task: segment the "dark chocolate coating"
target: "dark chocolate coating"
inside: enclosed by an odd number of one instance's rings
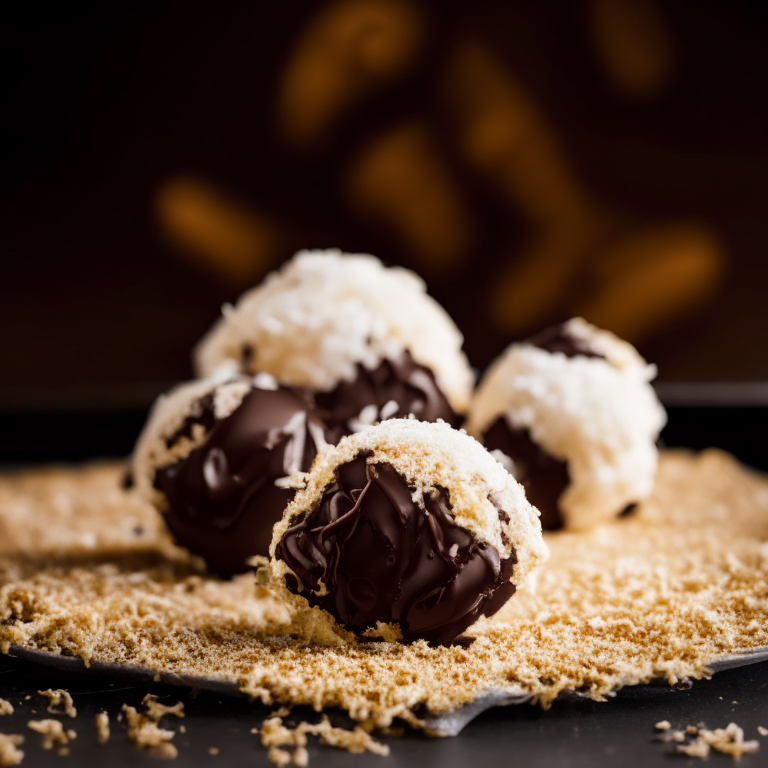
[[[449,644],[481,615],[493,615],[516,590],[509,580],[517,560],[515,554],[501,561],[495,546],[478,542],[473,533],[455,524],[445,490],[436,498],[424,496],[426,512],[413,501],[411,488],[389,463],[367,464],[364,453],[336,470],[336,482],[328,486],[317,508],[295,520],[278,544],[276,554],[294,572],[285,576],[288,588],[333,615],[344,626],[358,635],[378,622],[398,622],[405,640],[425,639],[434,644]],[[320,579],[327,586],[327,594],[317,595]],[[454,557],[449,553],[454,544],[458,548]]]
[[[554,458],[533,441],[527,429],[512,429],[506,418],[502,416],[497,419],[483,435],[483,443],[489,451],[500,450],[513,460],[515,467],[515,477],[524,487],[528,501],[540,511],[542,528],[551,530],[563,527],[563,520],[559,506],[560,497],[570,481],[567,463]]]
[[[343,436],[350,433],[349,420],[357,418],[363,408],[371,404],[376,405],[379,410],[390,401],[395,401],[399,407],[389,418],[403,418],[413,414],[419,421],[435,422],[440,418],[455,427],[458,423],[458,418],[440,389],[431,370],[415,362],[409,352],[405,351],[398,360],[384,359],[374,370],[369,370],[358,364],[356,377],[351,381],[342,381],[332,392],[315,394],[315,402],[320,414],[332,430],[330,442],[336,443]]]
[[[564,323],[544,329],[528,339],[525,343],[552,353],[558,352],[572,358],[578,356],[605,359],[603,355],[592,349],[587,341],[567,333]]]
[[[309,420],[323,430],[323,423],[308,411],[305,399],[287,387],[274,390],[252,389],[233,413],[219,421],[215,419],[212,396],[204,397],[179,430],[167,440],[170,446],[183,435],[190,435],[194,423],[204,424],[210,431],[204,442],[181,461],[158,469],[153,483],[166,497],[165,521],[178,542],[206,560],[210,571],[227,576],[247,570],[246,559],[254,555],[268,556],[273,527],[294,495],[295,491],[276,487],[273,481],[288,474],[292,456],[299,455],[299,471],[308,470],[317,453],[316,446],[307,426]],[[286,428],[297,414],[303,414],[288,432]]]

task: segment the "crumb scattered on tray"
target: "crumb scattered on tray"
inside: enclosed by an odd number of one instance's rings
[[[703,724],[686,726],[685,731],[675,730],[667,730],[659,739],[665,742],[674,742],[673,751],[690,757],[707,758],[712,750],[733,756],[737,761],[745,754],[758,752],[760,746],[758,740],[744,741],[744,730],[735,723],[730,723],[727,727],[711,730],[707,729]]]
[[[110,727],[109,716],[107,712],[100,712],[95,715],[94,720],[97,733],[98,743],[101,744],[105,744],[109,741],[110,735]]]
[[[658,730],[669,730],[671,727],[670,721],[664,720],[663,721],[657,722],[654,727]]]
[[[147,694],[142,701],[142,705],[146,707],[146,717],[157,722],[165,715],[173,715],[180,718],[185,718],[183,702],[179,701],[175,705],[169,706],[161,704],[158,700],[157,696],[153,694]]]
[[[164,759],[175,759],[178,754],[177,748],[171,741],[175,735],[174,731],[160,728],[156,722],[145,715],[140,713],[133,707],[124,704],[122,709],[125,715],[128,738],[137,746],[148,751],[154,756]]]
[[[48,712],[54,714],[63,714],[75,719],[77,715],[77,711],[74,705],[73,700],[69,692],[63,689],[50,689],[38,691],[39,694],[49,699],[49,703],[47,709]]]
[[[218,747],[212,746],[208,748],[208,753],[214,756],[218,755],[220,751]]]
[[[373,739],[367,731],[357,725],[352,731],[332,726],[327,716],[323,715],[321,722],[314,724],[301,722],[294,728],[285,726],[281,717],[271,717],[264,721],[260,729],[251,730],[260,735],[262,745],[268,748],[268,759],[277,766],[295,765],[305,767],[308,763],[308,754],[306,747],[308,735],[315,735],[322,744],[344,749],[352,753],[369,752],[386,757],[389,753],[389,747]]]
[[[41,744],[43,749],[50,750],[57,746],[57,753],[63,756],[68,754],[69,750],[67,746],[71,740],[75,739],[77,735],[73,729],[65,730],[61,722],[57,720],[50,719],[38,720],[32,720],[27,723],[28,728],[41,734],[43,738]]]
[[[15,734],[4,734],[0,733],[0,766],[7,767],[20,765],[24,757],[24,752],[18,748],[24,741],[24,736]]]
[[[768,736],[768,728],[766,728],[762,726],[758,726],[757,731],[758,729],[758,733],[762,736]]]
[[[600,701],[617,688],[663,677],[672,684],[708,676],[711,661],[768,645],[768,478],[741,466],[721,451],[662,453],[656,491],[632,515],[585,533],[555,532],[546,536],[553,557],[498,614],[473,625],[471,646],[431,647],[423,642],[401,645],[384,642],[336,648],[308,646],[293,638],[289,610],[249,573],[224,581],[203,576],[194,562],[170,545],[155,512],[118,488],[122,466],[97,465],[76,469],[32,470],[0,476],[0,651],[12,647],[76,655],[90,663],[139,665],[159,673],[213,678],[237,684],[242,691],[270,705],[340,706],[366,727],[388,728],[397,717],[419,727],[421,711],[438,716],[469,702],[488,689],[532,697],[546,707],[561,693],[574,690]],[[139,542],[128,527],[121,539],[125,516],[144,521],[146,533]],[[96,535],[97,545],[85,551],[78,537],[86,527]],[[44,532],[49,528],[62,532],[60,542]]]
[[[7,699],[0,698],[0,716],[5,715],[12,715],[14,712],[14,708],[10,701],[5,700]]]

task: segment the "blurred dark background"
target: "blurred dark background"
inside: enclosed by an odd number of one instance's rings
[[[190,377],[190,348],[229,302],[300,248],[333,247],[375,255],[418,271],[464,332],[470,361],[481,370],[509,342],[577,313],[632,340],[666,380],[768,380],[768,226],[768,16],[762,3],[641,0],[414,2],[403,0],[292,2],[4,3],[2,9],[3,98],[2,275],[0,286],[0,411],[143,409],[169,382]]]

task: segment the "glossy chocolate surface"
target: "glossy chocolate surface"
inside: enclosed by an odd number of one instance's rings
[[[433,422],[442,419],[453,426],[457,426],[458,418],[440,389],[431,370],[416,363],[407,350],[396,361],[385,359],[375,369],[369,370],[358,364],[356,377],[350,381],[342,381],[332,392],[316,394],[315,401],[320,415],[332,430],[332,442],[336,443],[344,435],[354,431],[350,422],[357,419],[363,409],[373,404],[376,408],[375,421],[391,418],[402,418],[412,414],[420,421]],[[388,403],[397,404],[386,408]]]
[[[524,486],[528,500],[532,504],[540,511],[542,528],[551,530],[563,527],[563,520],[559,506],[560,497],[570,481],[567,463],[554,458],[533,441],[527,429],[513,429],[503,415],[497,419],[485,433],[483,437],[484,446],[490,451],[500,450],[515,462],[514,477]]]
[[[528,344],[552,353],[558,352],[572,358],[578,356],[605,359],[605,357],[591,348],[588,341],[568,333],[565,324],[560,324],[543,330],[526,340]]]
[[[168,441],[172,444],[183,435],[190,435],[195,423],[204,424],[210,431],[204,442],[181,461],[157,470],[154,483],[167,499],[165,520],[178,542],[206,560],[211,571],[227,576],[247,570],[246,559],[254,555],[268,556],[273,527],[294,495],[294,491],[276,487],[275,480],[296,471],[308,471],[317,452],[311,429],[322,434],[323,424],[317,417],[308,413],[306,401],[298,394],[281,386],[278,390],[252,389],[233,413],[219,421],[215,419],[212,396],[202,398],[194,412]]]
[[[472,533],[454,523],[446,492],[435,498],[424,497],[426,512],[412,500],[412,492],[395,469],[388,463],[367,464],[365,454],[336,470],[336,482],[327,488],[316,510],[296,520],[279,543],[276,554],[295,573],[286,577],[287,588],[328,611],[344,626],[358,635],[378,622],[398,622],[405,640],[425,639],[434,644],[449,644],[481,615],[493,615],[516,590],[509,581],[516,559],[514,555],[501,561],[494,546],[478,542]],[[320,579],[327,586],[327,593],[319,596]]]

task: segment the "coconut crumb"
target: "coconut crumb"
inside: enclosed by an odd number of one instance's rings
[[[663,721],[657,722],[654,727],[658,730],[669,730],[671,727],[670,721],[664,720]]]
[[[768,736],[768,728],[766,728],[762,726],[758,726],[757,728],[758,732],[761,736]]]
[[[710,748],[708,744],[702,740],[697,740],[689,744],[680,744],[676,746],[675,750],[677,753],[684,754],[690,757],[696,757],[704,759],[708,757],[710,752]]]
[[[153,694],[147,694],[142,701],[142,705],[146,707],[146,716],[151,720],[158,722],[164,715],[173,715],[179,718],[185,718],[184,707],[184,703],[180,701],[171,706],[167,706],[160,703],[157,696]]]
[[[125,715],[126,725],[128,738],[137,746],[150,752],[153,756],[163,759],[175,759],[178,754],[177,748],[171,742],[176,732],[160,728],[156,722],[145,715],[138,712],[134,707],[124,704],[122,710]]]
[[[24,741],[24,736],[16,734],[4,734],[0,733],[0,766],[7,767],[20,765],[24,757],[24,752],[18,748]]]
[[[12,715],[14,712],[14,708],[12,704],[8,701],[4,699],[0,698],[0,716],[5,715]]]
[[[107,712],[100,712],[95,715],[94,720],[97,733],[98,743],[101,744],[105,744],[109,741],[110,735],[110,727],[109,716]]]
[[[327,716],[323,715],[321,722],[316,724],[301,722],[294,729],[285,726],[281,717],[271,717],[264,721],[260,730],[254,729],[260,736],[262,745],[268,748],[268,759],[277,766],[285,766],[289,765],[304,766],[308,765],[308,754],[306,747],[308,735],[315,735],[321,744],[336,747],[357,754],[368,752],[382,756],[389,755],[389,747],[375,740],[361,726],[356,726],[352,731],[332,726]]]
[[[47,711],[52,714],[62,714],[74,719],[77,715],[77,710],[74,705],[71,695],[65,689],[49,689],[42,691],[38,691],[39,694],[49,699]]]
[[[726,728],[708,730],[703,723],[697,726],[689,725],[683,730],[666,730],[661,740],[667,742],[674,742],[674,752],[688,756],[706,759],[712,750],[730,755],[738,761],[745,754],[755,753],[759,751],[759,744],[758,740],[745,741],[743,728],[734,723],[729,723]]]
[[[38,721],[32,720],[27,723],[28,728],[41,734],[43,738],[41,744],[44,750],[48,750],[53,749],[56,745],[58,753],[62,756],[68,754],[68,745],[71,740],[75,739],[77,735],[75,731],[71,729],[65,731],[61,722],[57,720],[48,719]]]

